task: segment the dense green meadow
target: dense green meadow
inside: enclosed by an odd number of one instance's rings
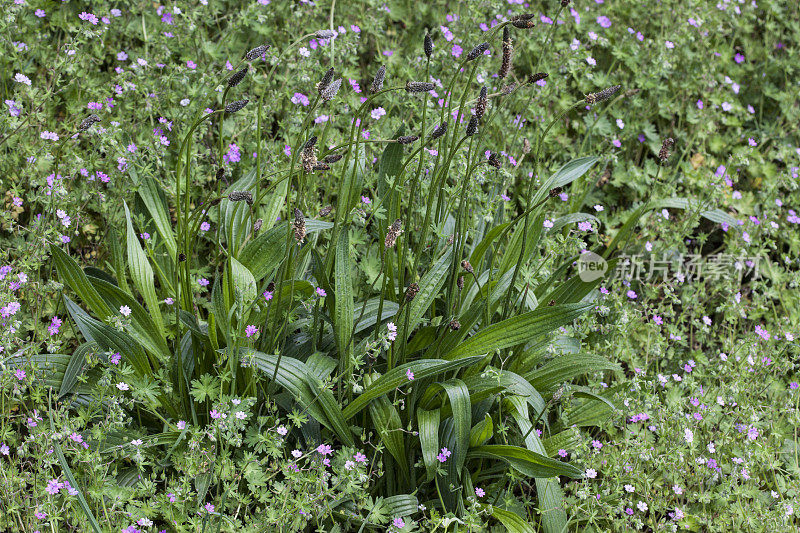
[[[0,11],[0,422],[0,532],[413,532],[800,531],[800,82],[800,5],[786,0],[545,0],[539,1],[281,0],[144,2],[5,0]]]

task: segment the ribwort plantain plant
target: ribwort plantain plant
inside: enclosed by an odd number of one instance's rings
[[[50,355],[58,364],[50,379],[60,398],[72,395],[79,401],[98,381],[93,372],[82,373],[88,346],[121,356],[122,370],[148,391],[136,411],[136,430],[149,436],[151,456],[167,455],[155,468],[169,470],[169,456],[187,449],[185,422],[207,429],[207,441],[216,443],[211,467],[204,471],[198,501],[211,489],[247,491],[249,486],[223,465],[224,453],[266,455],[239,448],[233,453],[219,435],[228,428],[219,413],[221,399],[244,399],[267,412],[269,405],[297,423],[287,432],[310,450],[344,447],[368,451],[364,458],[383,476],[370,488],[372,498],[425,506],[458,521],[471,511],[490,514],[511,531],[531,527],[499,501],[503,494],[534,492],[540,509],[526,518],[552,533],[567,527],[559,480],[584,476],[580,467],[554,457],[555,444],[570,437],[570,424],[560,408],[567,389],[586,400],[585,412],[607,407],[608,399],[563,384],[586,372],[618,369],[614,363],[582,353],[577,329],[583,314],[592,313],[600,277],[585,282],[572,267],[579,255],[550,253],[562,227],[594,217],[577,213],[544,227],[545,213],[561,192],[590,171],[602,154],[582,155],[552,172],[544,164],[545,141],[552,127],[583,107],[612,104],[621,86],[601,88],[560,109],[552,102],[534,101],[547,120],[533,126],[523,144],[505,127],[507,117],[534,104],[533,86],[548,76],[538,72],[521,81],[515,77],[512,39],[531,40],[534,15],[525,13],[498,23],[456,63],[437,51],[429,32],[419,43],[425,75],[401,80],[389,64],[369,65],[370,92],[358,103],[335,64],[323,65],[306,80],[293,80],[313,97],[299,117],[278,117],[283,92],[273,79],[288,53],[312,38],[333,39],[337,32],[325,29],[309,33],[278,51],[265,44],[254,48],[210,89],[222,93],[209,110],[198,109],[175,152],[168,186],[152,175],[141,176],[121,232],[111,231],[109,271],[85,271],[58,245],[50,247],[60,280],[73,291],[63,301],[86,342],[71,355]],[[256,150],[252,168],[229,184],[223,167],[227,126],[238,120],[255,124]],[[371,530],[379,521],[361,500],[340,501],[316,521],[320,528],[339,522]],[[404,117],[402,129],[375,139],[364,125],[374,104]],[[523,178],[517,206],[511,210],[480,205],[477,193],[499,197],[509,176]],[[661,204],[654,200],[635,212],[612,241],[591,250],[611,263],[640,216]],[[201,153],[211,153],[218,168],[210,186],[196,171]],[[555,341],[578,346],[570,359],[543,362]],[[534,73],[556,30],[553,24],[541,42]],[[496,72],[504,87],[476,79],[478,71]],[[215,230],[202,239],[200,228],[206,217],[215,220]],[[476,489],[492,493],[494,502],[475,504]],[[520,160],[504,167],[499,152],[519,153]],[[144,243],[138,238],[145,224],[158,234]],[[330,120],[320,127],[314,116],[324,110]],[[287,159],[276,159],[278,143],[285,143]],[[659,157],[665,162],[673,145],[670,138]],[[82,132],[98,120],[93,114],[79,128]],[[370,171],[373,157],[380,160],[377,176]],[[313,456],[322,465],[327,451]],[[268,57],[266,70],[257,60]]]

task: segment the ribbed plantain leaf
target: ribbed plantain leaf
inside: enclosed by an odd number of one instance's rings
[[[428,410],[417,408],[416,412],[420,443],[424,464],[426,468],[426,475],[427,481],[433,481],[438,465],[436,457],[439,451],[439,432],[440,414],[438,409]]]
[[[64,296],[65,304],[69,313],[86,339],[97,343],[102,349],[120,353],[123,358],[131,365],[137,375],[142,376],[149,376],[153,372],[147,356],[140,344],[127,334],[92,318],[66,296]]]
[[[376,430],[381,441],[397,463],[400,469],[400,475],[404,478],[408,479],[408,464],[401,418],[397,410],[386,397],[379,397],[369,404],[369,410],[373,425]]]
[[[539,503],[539,508],[542,514],[542,525],[545,533],[560,533],[566,529],[567,517],[563,507],[563,494],[557,478],[537,477],[535,481]],[[527,405],[521,397],[510,397],[508,401],[512,417],[516,420],[521,432],[525,437],[526,447],[533,452],[547,456],[546,449],[536,432],[532,430],[533,426],[529,419]]]
[[[485,414],[483,419],[472,427],[470,432],[469,447],[472,448],[485,444],[493,435],[493,422],[491,417],[489,414]]]
[[[350,245],[348,228],[344,227],[340,233],[335,252],[336,257],[334,274],[335,288],[335,311],[333,319],[334,325],[334,331],[339,357],[339,369],[349,376],[352,372],[351,367],[353,319],[354,310],[353,299],[352,277],[353,265],[350,253]]]
[[[169,217],[164,194],[159,185],[151,176],[141,180],[140,187],[137,192],[148,210],[159,234],[163,240],[167,249],[170,258],[175,258],[177,255],[177,245],[173,229],[173,225]]]
[[[532,477],[550,477],[563,475],[575,479],[583,477],[582,471],[576,467],[547,457],[541,454],[520,447],[509,445],[485,445],[471,449],[468,454],[468,458],[485,458],[505,461],[513,468],[522,474]]]
[[[498,519],[509,533],[537,533],[536,528],[515,513],[498,507],[481,504],[482,507],[487,511],[491,511],[492,516]]]
[[[78,266],[77,262],[55,245],[50,246],[51,255],[56,266],[60,280],[71,288],[81,299],[90,310],[102,320],[111,315],[111,310],[102,298],[92,286],[83,270]]]
[[[498,350],[525,343],[543,334],[547,333],[572,322],[590,308],[593,304],[569,304],[544,307],[497,323],[483,329],[448,353],[443,356],[446,360],[454,360],[467,357],[487,354]]]
[[[553,358],[540,367],[525,374],[526,379],[539,391],[550,391],[556,388],[566,381],[580,375],[603,370],[621,370],[620,366],[603,357],[584,353],[566,354]]]
[[[401,365],[391,370],[378,378],[372,383],[343,410],[343,418],[347,420],[359,412],[374,399],[388,393],[400,386],[409,383],[406,373],[409,369],[414,375],[414,379],[421,379],[473,364],[481,359],[480,356],[453,361],[448,361],[432,359],[423,359]]]
[[[131,336],[142,345],[145,350],[157,357],[162,357],[168,359],[171,355],[164,338],[159,331],[151,315],[136,300],[121,289],[101,279],[90,277],[88,279],[96,290],[112,309],[118,309],[122,306],[128,306],[131,310],[130,319],[126,329]]]
[[[153,270],[144,252],[139,244],[136,233],[133,227],[127,204],[123,203],[125,211],[127,226],[127,234],[126,238],[128,266],[135,286],[144,299],[159,336],[164,337],[164,325],[155,288]]]
[[[354,444],[353,438],[339,405],[329,390],[325,388],[310,368],[301,361],[287,357],[280,358],[280,364],[276,373],[275,371],[279,356],[267,354],[246,348],[239,348],[239,356],[243,365],[254,366],[263,371],[268,379],[275,377],[277,383],[291,394],[295,399],[312,417],[332,431],[346,444],[350,446]]]

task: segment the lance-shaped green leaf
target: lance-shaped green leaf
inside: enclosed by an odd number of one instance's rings
[[[570,380],[576,376],[603,370],[621,370],[620,366],[603,357],[584,353],[566,354],[551,359],[539,368],[527,373],[525,376],[537,390],[548,391],[556,388],[566,381]]]
[[[334,330],[339,357],[339,366],[348,376],[351,372],[351,358],[353,341],[352,336],[354,307],[353,303],[352,278],[353,265],[350,253],[349,232],[345,226],[340,233],[335,253],[336,255],[334,276],[335,282],[335,297]]]
[[[537,477],[535,481],[539,503],[539,508],[542,514],[542,525],[545,533],[560,533],[566,529],[567,517],[563,504],[563,494],[557,478],[551,478]],[[546,450],[538,435],[533,429],[533,425],[530,421],[526,402],[521,397],[509,397],[507,402],[511,414],[518,424],[521,432],[525,437],[525,442],[527,449],[546,456]]]
[[[92,318],[66,296],[64,296],[65,304],[69,313],[86,339],[97,343],[102,349],[120,353],[123,358],[131,365],[137,375],[142,376],[149,376],[152,371],[148,358],[141,345],[127,334]]]
[[[449,248],[442,256],[421,279],[419,283],[419,291],[409,305],[409,314],[408,331],[402,331],[399,336],[407,335],[414,329],[431,305],[444,284],[449,269],[451,265],[452,248]]]
[[[462,470],[469,444],[471,425],[471,409],[470,392],[466,384],[461,379],[452,379],[444,382],[432,384],[427,390],[425,396],[430,398],[444,392],[449,400],[450,410],[454,426],[454,446],[452,450],[453,457],[447,462],[446,467],[448,474],[447,482],[457,482]],[[451,477],[450,469],[454,470]]]
[[[542,477],[565,476],[575,479],[583,478],[583,472],[573,465],[552,459],[540,454],[521,447],[509,445],[485,445],[471,449],[468,454],[468,458],[485,458],[505,461],[514,469],[523,474],[532,477]]]
[[[275,371],[279,356],[268,354],[245,348],[239,348],[239,356],[243,366],[254,366],[263,371],[268,379],[275,377],[277,384],[287,390],[295,399],[312,417],[332,431],[346,444],[352,446],[354,442],[352,435],[340,408],[330,390],[326,389],[310,368],[304,362],[288,357],[281,357],[277,372]]]
[[[401,365],[391,370],[378,378],[370,385],[343,410],[343,419],[348,420],[368,405],[370,401],[387,393],[404,384],[409,384],[409,379],[406,373],[409,369],[414,375],[415,379],[421,379],[473,364],[482,358],[479,357],[461,359],[457,361],[447,361],[435,359],[423,359]]]
[[[167,249],[169,256],[173,261],[177,256],[177,246],[172,223],[167,211],[165,196],[158,183],[151,176],[141,181],[140,187],[137,192],[148,210],[159,234],[163,240]]]
[[[504,526],[509,533],[537,533],[536,528],[525,520],[515,513],[498,507],[485,504],[480,504],[483,509],[487,511],[491,510],[491,514]]]
[[[472,448],[480,446],[486,443],[493,435],[493,421],[490,415],[487,413],[481,421],[471,428],[470,432],[469,447]]]
[[[50,248],[52,257],[57,269],[60,280],[71,288],[81,299],[90,310],[102,320],[111,315],[111,310],[89,281],[87,276],[74,260],[59,248],[52,244]]]
[[[589,156],[570,161],[563,166],[544,183],[537,191],[531,201],[531,205],[536,205],[548,194],[550,190],[556,187],[562,187],[576,180],[586,173],[598,160],[598,156]]]
[[[568,304],[540,308],[530,312],[504,320],[483,329],[445,355],[445,359],[450,360],[482,355],[528,342],[543,334],[547,333],[572,322],[590,308],[594,304]]]
[[[418,407],[416,411],[420,442],[423,459],[426,469],[426,475],[427,481],[433,481],[438,465],[438,461],[436,457],[439,450],[439,431],[440,413],[438,409],[426,410]]]
[[[118,287],[98,278],[89,277],[89,279],[93,286],[109,305],[113,309],[118,309],[123,306],[127,306],[132,310],[126,325],[126,331],[150,353],[157,357],[170,358],[171,353],[167,346],[165,338],[161,334],[151,316],[135,299]]]
[[[164,328],[162,316],[159,307],[159,302],[155,290],[153,270],[144,252],[139,244],[136,233],[133,227],[127,204],[124,204],[127,226],[127,234],[126,239],[128,264],[133,282],[146,303],[160,336],[164,337]]]
[[[266,231],[262,231],[256,238],[247,242],[239,253],[238,260],[251,271],[256,280],[259,281],[272,274],[287,255],[286,251],[287,223],[284,222]],[[306,219],[306,231],[308,235],[333,227],[332,223],[320,220]]]
[[[396,408],[391,403],[387,397],[379,397],[369,404],[369,410],[373,425],[386,448],[399,465],[401,477],[408,478],[408,464],[403,431],[402,422]]]
[[[233,257],[230,257],[230,270],[232,278],[236,301],[241,302],[244,308],[254,301],[257,295],[256,281],[250,270]]]

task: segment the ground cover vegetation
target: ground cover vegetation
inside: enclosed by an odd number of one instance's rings
[[[0,16],[2,110],[0,117],[0,531],[394,531],[797,531],[800,469],[798,368],[800,221],[798,84],[800,7],[782,0],[637,2],[630,0],[429,2],[392,1],[106,2],[8,0]]]

